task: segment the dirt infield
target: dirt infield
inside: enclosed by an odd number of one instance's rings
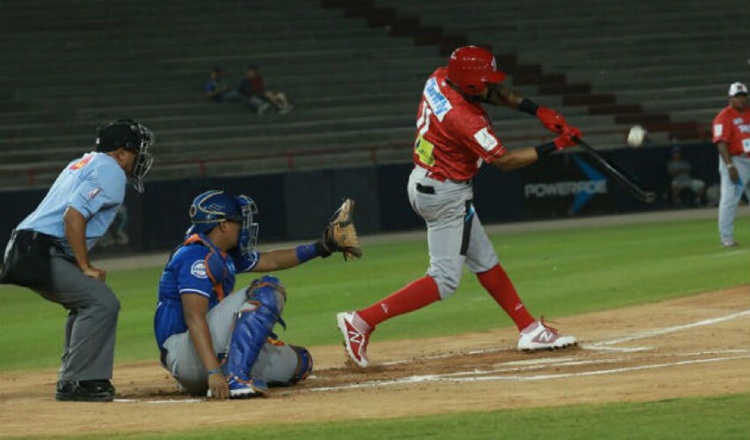
[[[750,375],[747,368],[750,357],[750,284],[732,289],[695,295],[665,302],[571,317],[560,323],[565,332],[577,335],[582,342],[579,348],[557,352],[526,354],[513,351],[516,333],[511,329],[433,339],[372,343],[370,353],[374,367],[363,371],[345,365],[341,346],[311,347],[317,370],[302,386],[274,390],[271,398],[246,401],[211,402],[179,395],[167,374],[154,362],[116,365],[114,383],[118,390],[117,400],[112,404],[60,403],[53,401],[55,371],[0,375],[0,436],[173,431],[242,424],[279,423],[398,417],[466,411],[630,401],[645,401],[692,396],[703,396],[750,391]],[[235,406],[247,407],[239,418]]]

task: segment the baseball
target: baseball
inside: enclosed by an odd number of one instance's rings
[[[627,143],[630,147],[637,148],[643,144],[645,137],[647,133],[646,129],[640,125],[636,125],[630,128],[627,138]]]

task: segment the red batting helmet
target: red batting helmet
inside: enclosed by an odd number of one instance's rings
[[[484,92],[486,88],[486,83],[499,83],[503,81],[506,76],[504,72],[497,70],[495,58],[489,50],[475,46],[465,46],[457,49],[451,54],[448,65],[447,77],[449,81],[455,85],[464,93],[468,95],[478,95]]]

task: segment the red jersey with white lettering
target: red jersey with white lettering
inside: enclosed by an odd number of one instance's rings
[[[446,180],[463,181],[471,179],[478,171],[482,161],[489,163],[501,156],[507,151],[495,134],[489,117],[480,104],[467,101],[460,93],[449,86],[446,82],[447,69],[441,66],[427,79],[417,115],[417,131],[413,159],[416,164],[430,170],[430,176],[438,180]]]
[[[725,142],[728,146],[728,153],[733,156],[742,155],[750,157],[750,107],[741,112],[738,111],[731,106],[726,106],[715,118],[713,122],[713,142],[717,143],[721,141]]]

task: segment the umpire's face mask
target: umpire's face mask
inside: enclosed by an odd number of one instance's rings
[[[137,152],[131,177],[134,189],[139,193],[144,193],[144,186],[143,182],[150,170],[154,160],[153,156],[148,151],[149,147],[155,142],[155,138],[152,132],[147,128],[139,124],[138,126],[140,133],[140,144]]]

